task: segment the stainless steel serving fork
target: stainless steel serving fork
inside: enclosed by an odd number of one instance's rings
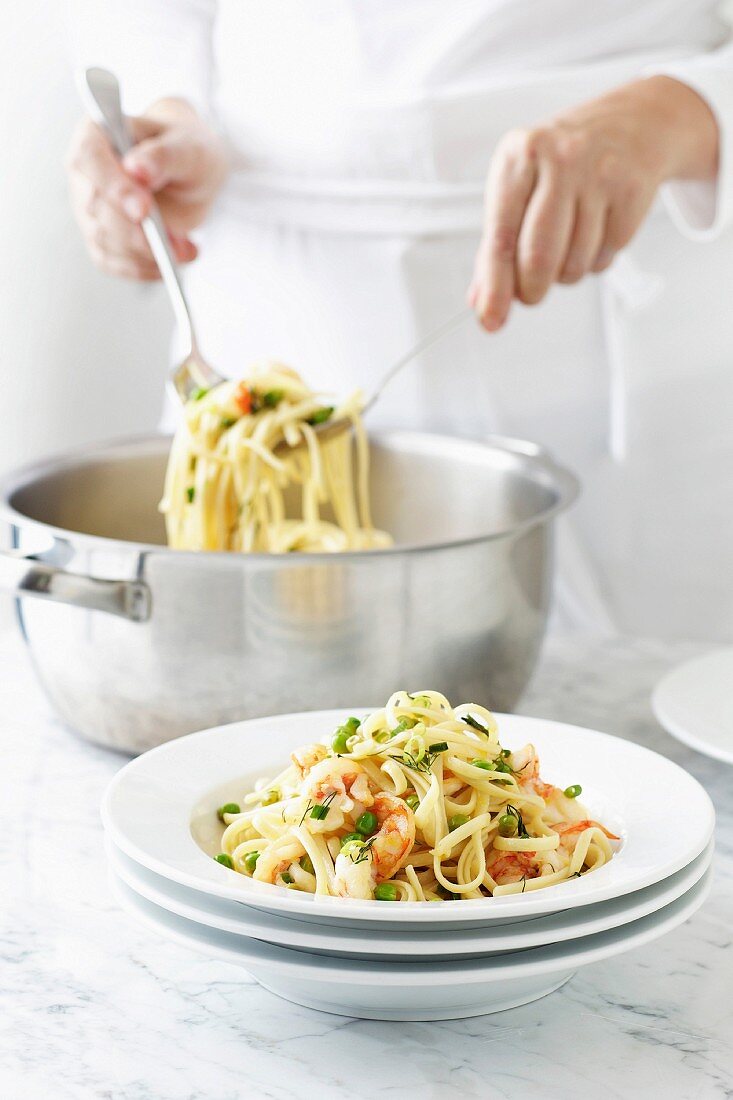
[[[188,350],[181,363],[172,370],[169,380],[181,401],[185,402],[200,388],[209,389],[226,380],[203,357],[200,351],[190,310],[182,284],[177,263],[158,207],[154,204],[150,214],[142,223],[142,228],[157,264],[165,287],[168,292],[178,326],[184,338]],[[85,102],[93,118],[103,126],[111,144],[120,157],[124,156],[134,145],[121,104],[119,82],[113,73],[100,68],[89,68],[84,72],[83,89]],[[406,353],[390,366],[366,400],[362,410],[365,415],[374,407],[393,378],[419,355],[472,315],[472,310],[464,307],[419,341]],[[351,427],[351,421],[345,417],[314,425],[314,431],[322,438],[331,437]],[[293,448],[282,441],[275,450],[288,451]]]

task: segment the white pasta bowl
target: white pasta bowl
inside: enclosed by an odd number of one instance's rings
[[[155,933],[209,958],[240,966],[268,990],[292,1002],[323,1011],[354,1017],[390,1020],[430,1020],[468,1017],[505,1010],[536,1000],[560,987],[581,967],[650,943],[690,918],[702,904],[710,889],[711,869],[684,895],[660,910],[621,927],[565,943],[490,958],[443,962],[356,961],[290,950],[198,925],[154,905],[112,875],[112,886],[122,905]]]
[[[182,886],[301,920],[337,924],[350,921],[373,927],[375,922],[407,928],[462,926],[475,928],[487,922],[509,922],[611,900],[658,883],[685,867],[704,850],[712,834],[715,813],[708,795],[694,778],[669,760],[629,741],[561,723],[512,715],[497,715],[502,745],[516,750],[531,741],[538,749],[543,779],[563,787],[574,782],[583,785],[583,802],[590,814],[623,838],[614,859],[597,870],[573,880],[530,893],[482,899],[429,903],[387,903],[315,896],[253,881],[215,862],[221,831],[215,809],[225,801],[238,801],[260,776],[273,776],[281,771],[291,751],[332,731],[348,713],[366,713],[372,708],[352,707],[345,710],[313,712],[250,720],[207,730],[165,744],[128,763],[111,782],[101,807],[105,830],[115,846],[141,866]],[[674,808],[684,807],[684,828]]]
[[[703,877],[711,863],[714,847],[712,839],[702,854],[685,867],[662,882],[610,901],[523,921],[486,923],[476,928],[461,927],[460,935],[430,926],[418,930],[376,924],[367,935],[350,921],[339,927],[295,920],[225,899],[214,898],[167,880],[138,865],[107,841],[107,858],[114,875],[141,897],[172,914],[199,925],[271,944],[322,955],[363,960],[423,961],[428,958],[436,961],[483,958],[586,937],[633,922],[661,909],[685,894]]]

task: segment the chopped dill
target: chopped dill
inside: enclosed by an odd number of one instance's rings
[[[471,714],[462,717],[462,721],[478,732],[480,732],[486,736],[489,736],[489,732],[487,728],[481,725]]]
[[[350,857],[353,863],[357,865],[367,860],[371,854],[371,849],[375,839],[375,836],[373,836],[363,844],[356,858],[350,852]]]
[[[521,839],[531,839],[530,835],[526,829],[521,812],[515,807],[515,806],[508,804],[503,812],[516,818],[517,824],[517,836]]]
[[[311,818],[318,820],[324,820],[327,816],[329,812],[331,803],[335,797],[337,792],[334,791],[324,799],[322,803],[314,805],[310,811]]]

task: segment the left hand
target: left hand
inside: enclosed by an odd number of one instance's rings
[[[484,226],[468,298],[484,328],[495,332],[506,322],[513,298],[529,305],[542,301],[552,283],[575,283],[588,273],[604,271],[638,230],[661,184],[669,178],[713,179],[717,170],[718,133],[714,115],[703,99],[687,85],[666,76],[639,80],[565,113],[543,127],[509,132],[498,145],[488,173]]]

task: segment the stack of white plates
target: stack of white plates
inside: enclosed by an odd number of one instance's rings
[[[695,779],[670,761],[633,743],[564,724],[515,716],[498,716],[502,745],[515,749],[531,741],[538,749],[544,779],[560,784],[581,783],[587,810],[623,839],[612,861],[579,879],[534,892],[494,898],[430,903],[395,903],[318,897],[255,882],[215,862],[221,830],[215,811],[223,802],[238,801],[258,776],[278,774],[293,749],[321,738],[344,720],[344,710],[254,720],[208,730],[167,744],[132,761],[115,777],[104,799],[103,814],[112,879],[122,904],[159,934],[205,955],[238,964],[268,990],[297,1003],[337,1014],[377,1019],[422,1020],[467,1017],[514,1007],[550,993],[569,979],[579,967],[649,943],[691,917],[705,899],[710,885],[714,814],[710,799]]]

